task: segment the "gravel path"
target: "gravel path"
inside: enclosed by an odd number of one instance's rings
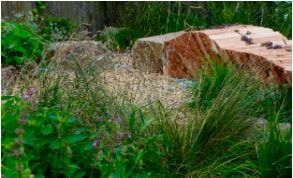
[[[168,107],[177,107],[181,105],[186,101],[187,93],[188,93],[186,84],[190,86],[191,82],[186,80],[179,80],[163,75],[156,73],[145,73],[138,70],[133,69],[131,63],[131,56],[127,53],[116,55],[112,60],[114,68],[105,71],[101,73],[103,83],[110,92],[115,95],[119,96],[123,96],[131,99],[140,106],[144,106],[160,100],[162,104]]]

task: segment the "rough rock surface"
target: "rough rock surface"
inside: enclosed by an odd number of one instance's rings
[[[291,74],[292,76],[292,47],[291,49],[292,42],[278,32],[266,28],[249,25],[236,25],[232,26],[226,26],[216,29],[211,29],[199,31],[185,32],[180,32],[145,38],[139,39],[135,44],[132,50],[133,62],[133,66],[138,69],[151,72],[162,72],[172,77],[181,78],[189,78],[193,77],[206,59],[213,59],[218,57],[232,61],[242,67],[248,68],[266,82],[273,81],[277,83],[292,83]]]
[[[163,72],[163,61],[165,57],[163,55],[164,51],[164,43],[173,39],[183,34],[183,32],[178,32],[176,33],[171,33],[163,35],[144,38],[138,39],[134,45],[132,49],[132,57],[134,58],[133,63],[132,62],[134,68],[141,70],[139,71],[154,73],[159,73]]]

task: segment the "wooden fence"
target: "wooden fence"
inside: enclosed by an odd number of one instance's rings
[[[118,24],[121,20],[122,15],[125,8],[125,2],[120,2],[88,1],[50,1],[46,2],[47,6],[45,13],[52,16],[57,17],[63,17],[68,18],[74,22],[78,24],[86,23],[91,24],[93,32],[94,31],[102,29],[106,26],[114,26]],[[18,13],[22,13],[30,11],[36,7],[36,1],[2,1],[1,4],[2,18],[6,16],[13,18],[14,14]]]

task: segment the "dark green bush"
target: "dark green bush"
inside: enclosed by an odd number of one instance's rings
[[[47,40],[54,41],[61,41],[68,40],[73,32],[75,28],[75,24],[73,22],[66,18],[62,17],[63,18],[48,16],[50,15],[46,14],[46,10],[48,7],[47,3],[42,1],[37,1],[35,7],[32,11],[33,15],[33,22],[37,24],[40,30],[39,29],[40,34],[46,38]]]
[[[78,164],[76,164],[72,158],[72,154],[77,154],[77,152],[82,143],[86,144],[86,137],[84,131],[74,128],[78,125],[79,121],[55,110],[47,108],[38,108],[36,111],[32,112],[28,103],[16,97],[11,97],[3,106],[4,108],[2,118],[2,131],[1,131],[5,138],[2,144],[2,153],[6,155],[5,159],[3,160],[4,166],[3,173],[5,176],[20,177],[29,177],[28,174],[32,174],[36,176],[44,176],[46,172],[49,177],[53,176],[54,177],[62,175],[82,177],[83,173],[84,172],[76,170],[80,169]]]
[[[37,61],[41,59],[44,46],[44,38],[37,33],[37,27],[30,24],[23,23],[9,22],[2,22],[1,25],[2,34],[1,35],[1,47],[2,51],[1,55],[2,59],[2,64],[9,65],[19,65],[23,64],[27,61]]]
[[[128,28],[127,28],[108,27],[107,27],[97,35],[97,39],[98,41],[102,41],[107,47],[113,50],[123,50],[127,48],[127,47],[131,47],[134,42],[138,37],[138,35],[135,31]]]
[[[286,1],[288,2],[210,2],[142,2],[138,3],[128,2],[126,10],[126,16],[123,25],[137,30],[141,36],[148,36],[161,34],[183,30],[191,27],[196,29],[207,28],[214,26],[226,24],[252,24],[260,26],[268,27],[281,32],[286,36],[290,38],[292,37],[292,2]]]
[[[52,177],[58,177],[62,176],[69,177],[78,177],[91,176],[100,177],[119,176],[131,176],[136,175],[147,176],[147,174],[143,169],[143,164],[144,150],[143,148],[144,142],[136,141],[136,139],[143,140],[139,139],[142,126],[138,123],[142,121],[144,115],[139,115],[140,111],[135,109],[129,112],[122,111],[118,114],[110,116],[105,116],[97,117],[95,123],[91,123],[92,126],[96,125],[97,128],[91,127],[82,120],[82,118],[77,118],[66,112],[66,110],[61,111],[53,107],[38,107],[31,111],[31,104],[17,97],[10,97],[6,96],[1,99],[6,103],[2,105],[2,128],[1,132],[3,137],[1,150],[4,157],[2,161],[3,167],[3,174],[8,177],[28,177],[32,175],[39,177],[45,176]]]
[[[43,36],[49,40],[54,41],[61,41],[68,40],[73,32],[75,28],[75,25],[69,20],[65,18],[60,18],[46,17],[40,25],[41,33]]]

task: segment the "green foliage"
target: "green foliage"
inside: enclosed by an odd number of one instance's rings
[[[26,121],[26,114],[22,113],[22,109],[23,110],[27,109],[25,105],[19,98],[15,97],[4,96],[0,99],[4,102],[1,109],[2,110],[1,125],[1,133],[2,137],[1,142],[1,148],[2,162],[3,166],[2,169],[2,173],[8,177],[28,177],[31,173],[28,164],[29,160],[29,156],[25,153],[24,149],[23,140],[25,132],[23,127]]]
[[[284,131],[281,130],[278,125],[278,115],[276,115],[275,120],[270,122],[270,131],[268,136],[264,137],[264,142],[256,145],[256,150],[257,154],[261,173],[263,177],[271,178],[278,177],[290,177],[292,169],[292,126]]]
[[[137,30],[141,36],[148,36],[183,30],[191,27],[196,29],[207,28],[214,26],[228,24],[235,24],[239,23],[244,24],[251,24],[268,27],[281,32],[286,36],[290,38],[292,37],[292,3],[290,2],[146,2],[142,3],[128,3],[126,11],[128,11],[123,25]]]
[[[106,27],[103,31],[98,34],[97,39],[99,41],[101,41],[106,44],[107,47],[113,50],[123,50],[127,48],[127,47],[131,47],[134,42],[138,37],[138,36],[135,31],[132,30],[128,28],[122,28],[110,27]]]
[[[139,136],[137,132],[142,125],[137,125],[136,120],[143,119],[143,115],[136,115],[140,111],[133,110],[129,114],[121,111],[123,116],[116,115],[97,119],[93,125],[97,125],[99,129],[91,128],[83,122],[82,118],[74,118],[64,110],[61,112],[53,107],[39,107],[34,110],[30,110],[27,103],[18,98],[13,97],[9,97],[2,108],[2,134],[5,138],[2,143],[3,166],[3,174],[6,176],[17,177],[16,175],[23,177],[27,177],[32,174],[38,177],[44,176],[55,177],[61,176],[72,177],[95,176],[107,177],[111,176],[122,177],[126,177],[135,175],[145,177],[149,175],[142,169],[143,163],[142,159],[144,155],[143,142],[135,142]],[[20,155],[17,156],[19,143],[22,151]],[[22,130],[22,136],[18,134],[20,125]],[[24,111],[27,116],[24,118],[20,116]],[[128,120],[132,123],[127,124]],[[1,99],[5,100],[5,97]]]
[[[249,75],[245,72],[240,70],[234,65],[229,62],[223,62],[219,60],[209,60],[204,66],[200,73],[199,80],[194,82],[192,89],[192,97],[191,101],[190,106],[194,108],[199,108],[205,111],[217,104],[224,102],[220,100],[225,98],[229,99],[235,97],[239,97],[239,106],[234,105],[243,109],[243,107],[249,108],[253,108],[257,104],[258,100],[256,98],[252,98],[255,94],[260,84]],[[248,112],[242,112],[251,114],[250,116],[254,116],[253,113],[257,111],[254,109]]]
[[[91,177],[107,177],[111,176],[122,177],[136,176],[143,177],[148,177],[149,173],[143,170],[144,146],[145,142],[142,138],[145,129],[144,116],[141,110],[134,107],[116,105],[115,100],[106,94],[99,86],[98,80],[95,86],[88,85],[88,80],[95,81],[96,77],[92,71],[82,70],[78,70],[71,86],[61,82],[68,76],[61,75],[57,78],[51,78],[47,71],[40,72],[39,80],[40,84],[44,86],[38,92],[38,103],[25,101],[22,99],[4,96],[1,100],[7,100],[2,106],[2,134],[5,135],[5,139],[2,143],[2,154],[6,156],[3,160],[4,174],[6,176],[19,174],[21,176],[29,175],[54,177]],[[14,140],[21,140],[21,147],[23,151],[20,158],[16,157],[10,153],[15,150]],[[25,121],[22,125],[22,136],[13,133],[19,126],[19,117],[23,112],[26,114]],[[22,165],[21,173],[16,172],[16,165]]]
[[[192,115],[181,120],[172,117],[172,113],[161,111],[157,115],[156,120],[160,120],[160,124],[155,128],[162,139],[158,144],[162,154],[160,158],[164,160],[165,166],[165,171],[174,174],[178,176],[191,174],[196,177],[204,173],[209,174],[202,177],[209,177],[211,172],[216,175],[221,173],[220,168],[218,173],[216,169],[208,170],[208,168],[214,168],[227,162],[239,162],[251,149],[241,151],[232,155],[227,155],[226,150],[233,149],[234,146],[241,143],[244,131],[251,126],[251,121],[247,119],[253,114],[253,103],[246,100],[249,95],[253,91],[253,87],[247,87],[247,81],[245,77],[242,79],[231,75],[233,68],[226,76],[223,81],[215,80],[211,80],[210,87],[216,89],[215,94],[211,94],[204,79],[201,78],[197,88],[201,89],[194,97],[195,102],[192,108]],[[231,170],[227,175],[232,176],[239,176],[239,172],[243,172],[246,174],[251,171],[245,170],[250,165],[246,165],[235,170]],[[218,82],[223,87],[216,87],[213,82]],[[206,93],[202,92],[204,87]],[[204,103],[203,100],[209,100]]]
[[[286,36],[292,38],[292,24],[290,23],[292,20],[292,2],[217,2],[219,3],[211,2],[207,2],[207,7],[211,13],[213,20],[214,25],[239,23],[248,24],[253,24],[268,27],[281,32]]]
[[[46,14],[46,10],[48,6],[46,2],[41,1],[37,1],[39,2],[36,2],[36,7],[32,10],[33,16],[33,22],[37,24],[39,29],[39,33],[45,38],[48,40],[53,41],[61,41],[68,40],[76,27],[76,25],[68,19],[63,17],[62,18],[56,17],[52,17]]]
[[[244,106],[252,109],[248,112],[242,112],[250,115],[246,117],[262,117],[271,120],[271,116],[274,116],[274,112],[279,111],[279,122],[291,122],[292,115],[291,105],[292,107],[292,95],[291,86],[287,85],[275,86],[277,85],[271,84],[265,86],[251,75],[248,71],[239,69],[234,65],[229,62],[221,62],[217,60],[209,60],[200,73],[200,76],[199,80],[194,82],[192,88],[192,98],[189,104],[191,108],[200,108],[204,111],[221,101],[217,100],[219,96],[229,97],[230,93],[236,93],[233,91],[239,90],[237,94],[244,97],[240,101],[239,106]]]
[[[46,12],[44,12],[47,7],[47,6],[46,2],[42,1],[37,1],[36,3],[36,7],[32,10],[33,16],[33,20],[39,23],[43,20],[44,14]]]
[[[254,80],[250,75],[246,75],[234,66],[228,63],[213,61],[209,61],[205,66],[202,71],[198,82],[195,82],[192,89],[193,95],[192,101],[189,106],[196,110],[200,109],[202,112],[214,117],[214,119],[204,121],[206,128],[202,127],[203,136],[202,139],[208,143],[203,144],[210,148],[215,144],[209,146],[208,141],[214,134],[230,137],[234,137],[236,133],[241,133],[239,125],[243,127],[245,123],[244,119],[256,117],[263,117],[268,120],[270,124],[268,137],[264,134],[263,143],[257,143],[257,152],[259,162],[255,162],[253,157],[248,159],[251,162],[243,167],[250,165],[247,169],[251,166],[256,170],[260,167],[260,174],[264,177],[287,177],[291,172],[291,127],[284,133],[280,133],[282,132],[278,125],[279,122],[291,122],[292,113],[291,106],[291,98],[292,94],[291,87],[287,86],[264,86]],[[255,154],[250,147],[245,154]],[[242,123],[232,122],[237,118],[241,118]],[[229,128],[233,129],[224,134],[219,134]],[[221,137],[216,137],[218,143]],[[229,165],[226,169],[232,169]],[[213,167],[212,172],[216,171]],[[220,161],[223,158],[219,157]],[[232,132],[234,134],[229,136]]]
[[[58,18],[48,17],[44,19],[40,26],[41,30],[41,33],[48,39],[54,41],[61,41],[68,40],[73,32],[75,28],[75,25],[69,20],[65,18]]]
[[[37,61],[41,59],[44,46],[44,40],[42,36],[38,35],[36,27],[29,24],[21,23],[6,22],[2,22],[1,25],[2,34],[1,35],[1,47],[2,51],[1,55],[2,59],[2,64],[9,65],[19,65],[23,64],[27,61]]]
[[[78,120],[59,114],[58,112],[48,108],[39,108],[35,111],[31,111],[27,102],[20,100],[22,99],[11,97],[13,98],[7,100],[3,106],[2,114],[2,134],[5,135],[5,140],[2,144],[3,152],[6,155],[3,161],[4,169],[4,175],[16,174],[13,172],[18,172],[20,177],[27,177],[25,172],[39,176],[43,176],[45,172],[49,171],[48,176],[66,175],[71,176],[75,175],[76,176],[81,174],[77,174],[78,167],[71,158],[73,153],[76,153],[78,147],[79,148],[80,144],[85,142],[85,137],[83,131],[74,128],[78,124]],[[21,153],[17,158],[13,145],[20,145],[22,151]],[[22,135],[12,133],[20,132],[20,127],[22,131]],[[16,161],[18,165],[11,164]],[[18,127],[18,130],[10,127]],[[18,166],[20,170],[15,169]],[[21,115],[26,115],[25,117]]]
[[[16,97],[2,96],[2,136],[3,174],[8,177],[27,177],[31,175],[51,177],[180,177],[184,176],[195,177],[286,177],[291,167],[291,133],[282,133],[277,127],[283,108],[289,104],[285,102],[275,102],[275,108],[268,105],[276,98],[268,98],[270,91],[280,92],[276,89],[263,90],[260,84],[231,64],[214,60],[207,63],[193,88],[193,101],[183,117],[179,115],[178,110],[165,108],[159,103],[143,110],[127,102],[118,102],[115,97],[109,95],[100,84],[99,70],[98,66],[90,65],[83,70],[76,62],[77,68],[73,76],[69,76],[55,66],[47,66],[39,72],[38,81],[40,85],[37,92],[37,102],[24,100]],[[245,131],[253,124],[251,119],[262,114],[270,115],[269,122],[271,124],[268,137],[264,133],[263,140],[257,142],[245,139]],[[270,108],[272,113],[267,113]],[[268,92],[260,95],[264,91]]]
[[[288,122],[292,123],[292,88],[289,84],[285,84],[278,86],[270,84],[269,86],[256,96],[260,99],[260,109],[262,116],[263,117],[268,119],[269,120],[275,120],[275,116],[277,111],[278,111],[278,122]]]

